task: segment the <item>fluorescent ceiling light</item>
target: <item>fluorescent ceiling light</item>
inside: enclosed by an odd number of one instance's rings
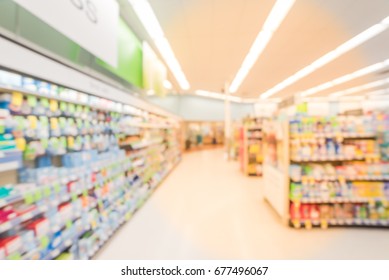
[[[211,92],[203,90],[198,90],[194,92],[196,93],[194,94],[201,96],[206,97],[223,100],[229,100],[233,102],[240,103],[244,100],[241,97],[229,95],[224,94],[215,92]]]
[[[304,97],[315,94],[319,92],[330,88],[341,84],[352,80],[363,76],[369,74],[382,70],[389,66],[389,59],[385,60],[385,61],[371,65],[356,71],[333,80],[314,87],[300,93],[302,97]]]
[[[165,88],[170,90],[170,88],[171,90],[173,86],[172,85],[170,81],[168,80],[164,80],[163,85]]]
[[[199,96],[200,96],[222,100],[229,100],[233,102],[240,103],[248,104],[263,103],[278,103],[282,101],[282,99],[281,98],[277,98],[269,99],[265,101],[259,100],[256,98],[243,98],[238,96],[228,95],[221,93],[213,92],[202,90],[198,90],[194,93]]]
[[[354,94],[355,93],[373,88],[386,85],[387,84],[389,84],[389,78],[385,78],[387,79],[384,79],[376,81],[363,85],[355,87],[345,90],[334,93],[329,96],[331,97],[338,97],[346,95]]]
[[[271,39],[274,33],[282,22],[295,2],[295,0],[277,0],[265,22],[261,30],[258,34],[255,40],[243,62],[234,79],[229,89],[230,92],[236,92],[263,51]]]
[[[186,90],[190,88],[189,82],[187,80],[175,56],[167,39],[166,38],[157,18],[154,13],[152,8],[147,0],[128,0],[148,34],[154,42],[155,45],[158,49],[162,57],[183,90]]]
[[[378,90],[371,92],[367,93],[367,95],[372,96],[382,95],[389,94],[389,88],[387,88],[385,89]]]
[[[336,48],[335,50],[331,51],[318,59],[309,65],[299,71],[285,80],[278,84],[261,95],[261,99],[265,99],[277,93],[282,90],[306,76],[325,65],[342,55],[350,50],[355,48],[365,42],[381,33],[389,27],[389,16],[379,23],[374,25],[371,27],[352,38]]]

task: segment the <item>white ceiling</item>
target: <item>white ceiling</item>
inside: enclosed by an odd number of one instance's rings
[[[199,89],[219,92],[224,88],[225,82],[232,81],[250,47],[276,0],[149,0],[154,11],[191,86],[191,91]],[[336,47],[389,15],[389,0],[297,0],[293,7],[242,85],[236,93],[241,96],[255,98]],[[277,94],[273,97],[285,97],[349,73],[369,65],[389,58],[389,30],[380,35],[315,72]],[[126,0],[120,0],[122,7],[122,14],[140,38],[150,41]],[[345,84],[324,92],[328,94],[339,90],[377,80],[389,74],[381,75],[377,73]]]

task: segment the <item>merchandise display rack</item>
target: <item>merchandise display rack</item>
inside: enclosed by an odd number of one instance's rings
[[[131,218],[135,211],[140,208],[154,190],[181,159],[180,120],[139,109],[127,104],[116,102],[66,88],[50,83],[6,71],[0,71],[0,174],[12,172],[11,176],[1,176],[0,183],[0,259],[91,259],[118,228]]]
[[[262,119],[258,118],[248,118],[244,120],[240,135],[240,154],[241,168],[244,173],[249,176],[261,176],[262,174],[263,151],[262,144]]]
[[[287,191],[280,193],[279,201],[284,201],[283,210],[279,212],[284,222],[295,228],[307,228],[318,227],[325,228],[334,226],[389,227],[389,168],[387,144],[389,139],[387,133],[389,126],[389,114],[382,112],[377,112],[360,116],[317,117],[297,116],[290,120],[280,122],[287,134],[287,148],[284,155],[283,169],[288,171],[288,176],[283,172],[278,172],[277,176],[281,177],[279,189]]]

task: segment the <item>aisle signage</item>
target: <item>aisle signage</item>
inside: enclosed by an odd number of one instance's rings
[[[45,22],[96,56],[115,67],[117,64],[118,48],[117,44],[118,32],[119,7],[116,0],[57,0],[53,1],[41,0],[14,0],[14,1]]]
[[[163,83],[167,78],[167,70],[165,66],[147,42],[143,42],[143,83],[144,89],[148,90],[152,90],[158,95],[163,96],[166,94],[166,90],[163,85]]]

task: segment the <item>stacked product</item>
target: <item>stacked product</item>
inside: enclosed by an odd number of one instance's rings
[[[2,85],[4,93],[0,93],[0,172],[14,170],[19,180],[0,185],[0,259],[90,259],[108,239],[143,203],[154,189],[174,166],[180,158],[180,151],[175,139],[178,124],[173,120],[146,112],[127,105],[81,93],[41,81],[9,73],[12,77],[13,85]],[[0,75],[8,75],[3,70]]]
[[[262,120],[259,118],[248,118],[244,120],[244,127],[242,131],[243,135],[242,136],[243,139],[241,145],[243,145],[242,150],[241,160],[243,160],[243,168],[246,174],[249,175],[259,176],[262,175],[262,168],[263,156],[262,145],[263,147],[262,138]]]
[[[387,129],[389,125],[389,118],[387,114],[380,113],[356,117],[352,116],[344,116],[325,118],[301,117],[290,122],[290,156],[292,163],[289,168],[290,184],[290,221],[296,227],[318,225],[325,227],[329,225],[360,225],[389,226],[389,218],[389,164],[379,144],[383,141],[378,141],[380,131]]]

